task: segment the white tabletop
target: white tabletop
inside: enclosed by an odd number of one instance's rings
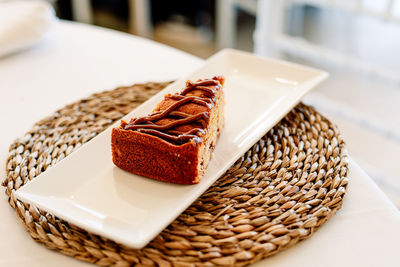
[[[6,174],[4,168],[8,147],[11,142],[30,128],[33,123],[67,104],[96,92],[139,82],[159,80],[171,80],[191,72],[202,64],[202,60],[174,49],[149,41],[125,34],[81,24],[60,22],[41,44],[27,51],[0,59],[0,88],[2,95],[0,99],[0,122],[4,127],[0,134],[0,168],[1,178]],[[397,256],[398,249],[397,245],[400,238],[400,214],[387,198],[357,165],[351,160],[349,177],[350,181],[349,188],[344,201],[343,208],[309,239],[294,246],[287,250],[254,265],[256,266],[400,266],[400,261]],[[0,223],[0,266],[88,266],[90,265],[49,250],[33,241],[18,221],[14,211],[7,203],[5,194],[0,194],[0,209],[2,216]]]

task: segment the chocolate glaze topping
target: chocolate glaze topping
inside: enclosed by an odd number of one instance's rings
[[[149,115],[132,119],[129,123],[122,121],[121,126],[123,129],[136,131],[156,136],[174,144],[183,144],[192,140],[200,142],[201,140],[201,136],[205,134],[204,129],[209,118],[209,112],[215,103],[215,97],[216,89],[221,86],[221,77],[214,77],[211,79],[200,80],[196,82],[187,81],[185,88],[179,93],[172,95],[167,95],[164,99],[169,99],[178,100],[176,102],[164,110],[157,111]],[[192,103],[208,107],[208,111],[195,114],[189,114],[176,110],[180,107]],[[177,130],[176,127],[183,125],[191,124],[194,123],[201,125],[201,128],[197,127],[185,132]],[[157,121],[165,118],[174,118],[174,120],[166,124],[157,124]],[[195,90],[199,90],[203,92],[202,97],[192,95],[188,96],[187,94]]]

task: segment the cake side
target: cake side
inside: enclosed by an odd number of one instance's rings
[[[111,140],[113,161],[115,165],[124,170],[132,173],[167,182],[183,184],[191,184],[196,183],[195,177],[198,177],[198,171],[197,167],[198,163],[198,152],[200,145],[194,145],[190,143],[178,146],[169,143],[157,137],[135,131],[125,130],[119,127],[112,130]]]
[[[204,140],[204,145],[199,147],[198,175],[199,179],[203,176],[206,170],[211,159],[216,145],[222,129],[224,124],[224,107],[225,101],[224,94],[223,90],[219,90],[218,101],[217,100],[215,106],[210,113],[208,128],[208,133]]]

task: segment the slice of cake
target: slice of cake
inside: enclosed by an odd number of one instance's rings
[[[127,122],[122,121],[120,126],[112,130],[111,143],[112,155],[114,164],[122,169],[136,174],[171,183],[188,184],[198,183],[205,172],[223,125],[224,97],[223,89],[224,77],[214,77],[210,79],[206,79],[195,82],[188,81],[185,88],[180,92],[172,95],[168,94],[164,98],[148,116],[134,118]]]

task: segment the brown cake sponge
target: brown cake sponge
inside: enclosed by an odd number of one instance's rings
[[[149,116],[130,119],[129,123],[122,121],[120,126],[112,129],[111,144],[112,156],[114,164],[122,169],[135,174],[171,183],[188,184],[198,183],[204,174],[220,133],[223,126],[224,96],[223,90],[224,78],[219,76],[211,79],[199,80],[195,82],[188,81],[185,88],[181,92],[171,95],[166,95]]]

